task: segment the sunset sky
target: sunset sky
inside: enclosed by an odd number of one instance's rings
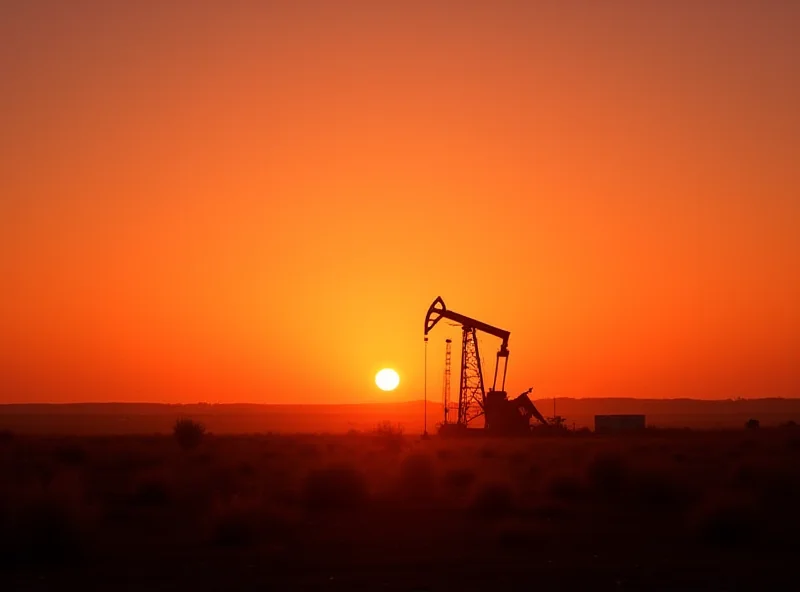
[[[117,401],[315,403],[422,399],[423,390],[423,319],[429,304],[440,294],[450,308],[511,331],[508,389],[514,395],[533,385],[535,396],[733,397],[800,396],[800,1],[568,1],[240,2],[84,0],[13,0],[0,4],[0,304],[0,402]],[[433,330],[428,352],[428,396],[440,399],[445,337],[460,340],[459,329],[442,323]],[[378,390],[372,377],[385,365],[400,372],[401,386],[391,395]],[[486,335],[479,344],[491,364],[499,341]]]

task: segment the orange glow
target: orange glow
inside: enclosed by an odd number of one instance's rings
[[[386,366],[402,369],[404,382],[393,398],[423,398],[422,319],[435,295],[455,310],[511,331],[508,391],[535,387],[534,396],[743,397],[800,395],[800,179],[798,175],[800,79],[796,2],[763,8],[692,3],[585,3],[580,10],[531,2],[395,3],[316,2],[314,9],[291,2],[195,9],[195,3],[87,3],[82,10],[54,0],[1,9],[0,62],[5,85],[0,97],[0,180],[0,275],[3,285],[0,313],[0,401],[357,402],[381,398],[366,378]],[[446,336],[460,344],[458,328],[441,325],[432,332],[428,352],[428,397],[439,399]],[[489,364],[498,344],[484,337],[481,351]]]

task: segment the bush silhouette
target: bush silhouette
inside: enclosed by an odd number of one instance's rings
[[[131,505],[142,507],[155,507],[166,506],[171,502],[172,496],[167,484],[162,480],[151,478],[142,481],[137,485],[130,499]]]
[[[222,517],[215,525],[212,536],[212,544],[224,547],[243,547],[250,546],[257,542],[258,536],[257,530],[250,517],[244,514],[234,513]]]
[[[573,475],[567,474],[557,474],[551,478],[547,486],[547,492],[556,499],[562,501],[573,501],[579,499],[584,493],[584,487],[580,480]]]
[[[425,499],[429,499],[433,497],[436,484],[435,468],[432,460],[428,455],[422,454],[410,454],[402,463],[400,469],[400,484],[401,493],[407,498],[419,501]]]
[[[389,421],[384,421],[379,423],[374,432],[379,442],[390,452],[399,452],[403,446],[403,434],[404,430],[402,425],[393,423]]]
[[[206,427],[202,424],[186,418],[181,418],[176,421],[173,428],[173,433],[180,446],[186,450],[194,449],[201,443],[206,433]]]
[[[86,450],[80,446],[72,444],[64,444],[55,449],[55,454],[56,458],[61,464],[72,466],[78,466],[86,462],[88,455]]]
[[[700,516],[699,523],[699,533],[702,540],[711,545],[719,547],[745,547],[755,544],[760,533],[760,525],[757,514],[750,505],[742,504],[722,503],[708,509],[704,515]]]
[[[448,471],[444,477],[446,485],[455,489],[464,490],[468,489],[476,480],[476,474],[474,470],[470,468],[456,468]]]
[[[514,496],[512,490],[508,485],[501,483],[491,483],[483,486],[477,491],[472,503],[472,510],[479,515],[486,518],[499,518],[508,514],[514,509]]]
[[[15,565],[32,565],[41,566],[62,564],[79,559],[83,551],[85,541],[78,518],[70,508],[59,500],[50,498],[38,498],[29,501],[16,511],[5,527],[7,540],[2,541],[4,547],[7,542],[10,548],[3,549],[3,556],[0,562],[9,561]]]
[[[587,468],[587,474],[590,483],[597,492],[603,494],[614,494],[619,492],[625,483],[627,475],[627,468],[624,460],[620,455],[612,453],[603,453],[596,456],[589,464]]]
[[[674,475],[667,472],[662,472],[652,469],[633,471],[628,480],[627,491],[628,495],[626,499],[631,503],[639,508],[657,512],[663,512],[668,511],[675,512],[683,510],[691,503],[693,495],[687,486]]]
[[[388,438],[395,438],[402,437],[404,432],[403,426],[399,424],[395,424],[389,421],[382,421],[376,427],[375,434],[381,437]]]
[[[342,464],[312,471],[305,480],[305,499],[307,507],[312,510],[351,510],[360,508],[364,506],[368,497],[366,480],[363,474],[352,465]]]

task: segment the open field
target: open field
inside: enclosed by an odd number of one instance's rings
[[[345,433],[351,430],[368,431],[381,421],[388,419],[404,426],[407,433],[423,433],[423,401],[363,404],[319,405],[199,404],[177,405],[142,403],[86,403],[51,405],[43,404],[0,405],[0,430],[8,429],[16,433],[51,435],[56,434],[83,435],[140,434],[169,433],[177,417],[190,417],[206,424],[215,434],[265,433]],[[792,420],[800,423],[800,399],[701,400],[681,399],[589,398],[583,399],[557,398],[557,413],[566,417],[568,427],[593,427],[594,414],[646,414],[648,425],[663,428],[688,427],[698,429],[741,428],[749,418],[758,418],[763,426],[776,426]],[[428,400],[429,429],[442,418],[442,405]],[[553,415],[553,399],[539,399],[534,402],[545,416]]]
[[[654,431],[631,437],[570,436],[516,440],[427,441],[392,433],[331,436],[209,436],[195,449],[184,449],[170,436],[52,437],[0,433],[0,565],[3,589],[231,590],[248,589],[400,590],[557,589],[757,589],[792,576],[800,523],[800,430],[788,428],[710,432]]]

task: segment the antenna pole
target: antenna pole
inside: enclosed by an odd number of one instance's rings
[[[427,437],[428,433],[427,432],[427,354],[428,338],[426,335],[424,338],[424,348],[425,352],[424,359],[424,426],[423,437]]]
[[[451,347],[452,339],[446,339],[445,364],[445,369],[443,381],[443,394],[444,424],[449,424],[450,395],[451,385]]]

